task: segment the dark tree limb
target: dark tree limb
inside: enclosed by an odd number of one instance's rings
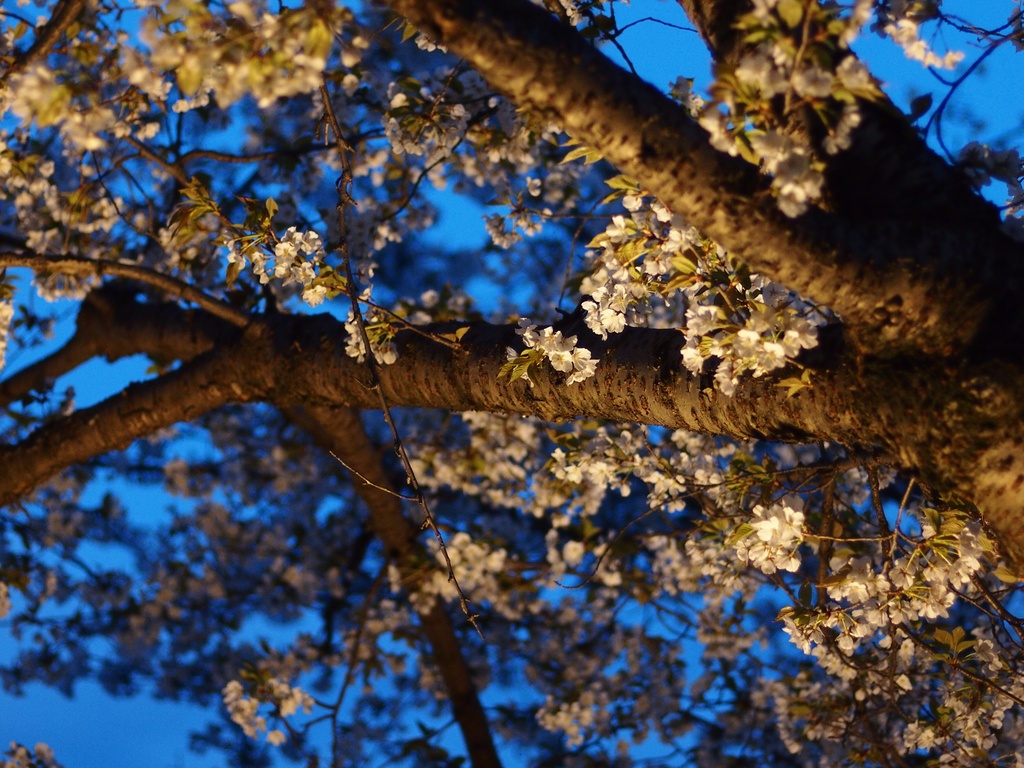
[[[5,407],[35,389],[43,389],[47,382],[66,374],[94,357],[102,356],[110,362],[136,354],[147,354],[165,361],[188,360],[208,350],[217,342],[237,335],[237,328],[205,312],[181,309],[178,305],[167,302],[157,303],[138,301],[134,288],[114,283],[90,292],[80,305],[75,332],[65,345],[51,354],[0,382],[0,408]]]
[[[23,53],[18,55],[4,74],[5,79],[24,70],[37,59],[47,54],[86,7],[86,0],[59,0],[50,19],[38,30],[31,46]]]
[[[678,331],[629,328],[603,342],[594,338],[584,342],[600,360],[595,377],[567,386],[564,374],[542,365],[531,388],[524,380],[510,382],[501,373],[506,349],[522,343],[511,325],[444,323],[397,334],[398,362],[379,368],[381,394],[394,406],[519,413],[555,422],[585,416],[679,428],[742,439],[835,442],[871,452],[916,475],[938,492],[953,493],[978,504],[1015,559],[1024,564],[1024,535],[1017,521],[1024,506],[1024,405],[1016,394],[1024,390],[1024,379],[1017,368],[992,362],[983,369],[927,356],[859,359],[825,342],[804,361],[816,367],[812,386],[789,397],[776,376],[742,377],[732,397],[713,388],[710,377],[689,373],[680,360],[681,335]],[[170,306],[150,306],[129,295],[113,302],[107,333],[117,346],[133,339],[138,351],[170,350],[186,359],[204,349],[210,350],[161,378],[129,387],[124,393],[93,408],[47,423],[20,444],[0,449],[7,474],[0,477],[0,504],[11,503],[62,469],[228,402],[264,401],[282,408],[379,408],[379,393],[368,389],[366,366],[347,356],[344,325],[331,316],[265,315],[240,332],[207,315]],[[465,327],[457,348],[430,340],[429,334],[450,333]]]
[[[208,375],[188,371],[193,367],[208,368],[216,361],[230,365],[230,357],[246,356],[242,346],[233,356],[213,347],[219,341],[230,348],[231,329],[221,320],[200,312],[188,311],[169,303],[154,304],[139,301],[134,291],[109,287],[92,292],[81,305],[75,334],[60,352],[0,383],[0,392],[16,391],[43,371],[56,376],[97,355],[113,359],[140,352],[161,358],[186,361],[205,354],[199,366],[184,366],[181,381],[174,382],[172,374],[134,387],[136,395],[145,388],[162,390],[158,396],[116,397],[106,403],[43,428],[15,449],[19,459],[39,471],[55,470],[122,446],[156,428],[142,419],[129,424],[122,421],[144,401],[168,420],[160,426],[196,417],[231,400],[239,399],[240,387],[230,387],[231,397],[216,396],[192,400],[193,415],[181,418],[165,405],[168,397],[195,386],[199,392]],[[428,559],[415,526],[404,516],[397,496],[379,489],[392,486],[356,411],[347,407],[287,408],[284,415],[309,432],[320,445],[336,455],[355,472],[352,483],[368,507],[373,531],[381,540],[390,559],[402,570],[403,582],[413,589],[423,574],[422,566]],[[429,610],[420,613],[421,625],[445,685],[474,767],[500,766],[490,729],[458,637],[442,602],[436,599]],[[46,448],[56,441],[81,442],[83,418],[92,435],[107,435],[89,445],[90,456],[59,456],[57,468],[44,463]],[[0,501],[8,493],[4,480],[0,480]]]
[[[432,562],[418,538],[419,529],[403,515],[399,492],[381,466],[377,448],[369,439],[358,412],[352,408],[287,408],[284,413],[295,423],[307,430],[322,447],[337,456],[352,472],[352,484],[369,509],[371,528],[381,541],[390,560],[399,568],[403,582],[411,591],[432,569],[423,566]],[[422,631],[429,644],[434,661],[446,686],[454,717],[466,743],[471,764],[476,768],[498,768],[501,764],[494,743],[489,723],[462,649],[462,643],[441,600],[435,597],[427,611],[418,611]]]
[[[851,147],[833,156],[827,156],[826,183],[830,207],[844,216],[878,220],[959,222],[966,227],[998,227],[999,217],[996,208],[976,194],[961,171],[949,165],[927,145],[923,136],[909,125],[907,119],[884,94],[878,102],[858,101],[861,123],[853,134]],[[750,50],[734,25],[752,6],[751,0],[678,0],[716,61],[735,64]],[[818,118],[805,109],[788,116],[794,120],[784,130],[820,141],[822,137]],[[844,57],[857,58],[851,50]]]
[[[5,468],[0,477],[0,506],[8,505],[28,495],[37,486],[62,470],[107,452],[125,448],[134,440],[176,423],[190,421],[226,403],[249,401],[259,389],[259,371],[245,360],[246,346],[238,343],[206,353],[175,370],[145,382],[132,384],[119,393],[93,406],[54,420],[38,428],[17,445],[0,447],[0,463]]]

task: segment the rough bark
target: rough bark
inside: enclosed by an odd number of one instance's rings
[[[1013,452],[1020,434],[1024,316],[1016,298],[1024,284],[1020,246],[1002,235],[986,204],[974,199],[964,207],[971,212],[943,217],[942,212],[955,210],[966,192],[952,170],[942,170],[930,155],[923,170],[913,165],[925,155],[919,141],[895,144],[913,149],[902,157],[888,151],[870,161],[890,164],[882,172],[858,170],[855,161],[839,168],[856,180],[861,194],[886,196],[878,187],[890,176],[910,179],[911,189],[938,185],[925,199],[946,201],[930,214],[926,206],[920,215],[861,216],[848,204],[835,211],[817,210],[791,221],[779,214],[754,169],[711,149],[706,134],[677,106],[653,88],[608,60],[571,29],[526,1],[392,0],[391,7],[463,58],[516,103],[555,122],[590,145],[754,269],[839,311],[847,334],[859,351],[858,374],[847,394],[859,414],[860,439],[896,452],[903,467],[917,471],[937,488],[977,502],[1016,560],[1024,557],[1024,538],[1018,530],[1024,482]],[[711,45],[734,51],[736,42],[727,25],[746,5],[728,0],[685,0],[684,5]],[[861,154],[881,148],[897,123],[871,118]],[[869,427],[864,421],[873,412],[886,427]],[[827,380],[825,387],[851,385],[850,381]],[[872,442],[880,431],[889,439]],[[903,417],[891,411],[906,407]]]
[[[704,377],[691,375],[682,365],[679,350],[683,337],[674,330],[628,329],[595,349],[602,358],[596,377],[567,387],[564,375],[544,367],[531,388],[525,381],[510,382],[500,374],[507,347],[520,344],[513,325],[470,324],[457,350],[410,331],[398,335],[399,362],[379,368],[382,391],[390,405],[461,410],[488,410],[564,421],[582,415],[752,438],[783,440],[822,439],[863,446],[887,444],[886,433],[900,421],[899,408],[888,417],[884,406],[864,424],[853,399],[858,379],[851,365],[839,364],[835,371],[821,370],[822,384],[791,398],[774,381],[746,379],[733,397],[722,396]],[[132,387],[93,407],[43,425],[21,443],[0,448],[0,459],[9,471],[0,477],[0,504],[9,504],[62,468],[128,444],[132,440],[230,401],[266,401],[282,407],[380,407],[376,394],[367,388],[367,368],[346,355],[344,325],[328,315],[257,317],[245,332],[232,331],[219,321],[170,306],[150,306],[125,294],[105,317],[102,334],[92,344],[110,344],[116,355],[125,350],[186,350],[194,341],[196,351],[207,348],[222,333],[216,346],[172,372]],[[458,325],[424,326],[426,333],[452,332]]]
[[[137,300],[135,291],[108,286],[89,295],[79,311],[76,333],[62,349],[0,384],[0,395],[19,396],[36,386],[40,376],[59,376],[94,356],[103,356],[110,360],[141,352],[160,359],[189,361],[210,351],[218,342],[239,336],[236,330],[221,319],[203,312],[188,311],[170,303],[145,303]],[[353,472],[352,483],[369,510],[372,530],[384,545],[387,555],[403,571],[403,582],[413,589],[429,557],[418,539],[419,529],[403,515],[399,495],[381,466],[378,448],[371,443],[357,411],[348,407],[286,408],[284,414],[308,432],[320,446],[334,454]],[[453,625],[443,603],[436,599],[428,610],[420,612],[421,627],[448,692],[454,716],[464,737],[472,766],[478,768],[501,766],[487,719]],[[108,440],[121,440],[116,426],[132,427],[121,420],[125,409],[109,407],[98,410],[88,419],[95,432],[108,435]],[[75,435],[75,424],[65,420],[55,434]],[[178,389],[165,378],[161,390]],[[150,426],[142,423],[136,425],[140,435]],[[187,375],[186,382],[195,383],[199,377]],[[180,415],[163,409],[169,419]],[[39,454],[29,453],[30,459],[37,459]],[[212,399],[210,408],[221,404]]]
[[[1021,421],[1017,401],[1003,395],[1015,380],[1003,383],[991,375],[976,376],[963,385],[950,378],[943,361],[920,358],[856,360],[826,339],[807,363],[817,366],[813,387],[791,397],[771,379],[744,379],[733,397],[722,396],[706,377],[692,375],[680,363],[681,334],[672,330],[628,329],[603,343],[587,342],[602,359],[594,378],[568,387],[563,374],[542,367],[533,386],[500,376],[506,348],[521,343],[512,325],[471,324],[456,349],[409,331],[398,335],[399,362],[380,368],[381,387],[388,402],[397,406],[508,412],[561,421],[583,415],[749,438],[780,440],[828,440],[875,452],[918,474],[933,487],[974,498],[976,460],[993,446],[1011,444]],[[129,350],[197,358],[171,373],[132,388],[95,407],[45,425],[20,444],[0,450],[8,471],[0,480],[0,503],[9,503],[65,466],[126,445],[130,440],[228,401],[264,400],[283,408],[377,408],[377,395],[367,388],[367,369],[345,354],[343,325],[329,316],[263,316],[243,333],[202,312],[146,303],[130,292],[106,293],[83,306],[83,334],[92,329],[99,354],[120,355]],[[1005,453],[990,453],[984,489],[994,494],[998,469],[1006,464]],[[456,325],[425,326],[427,333],[451,332]],[[145,418],[128,418],[147,402]],[[222,377],[211,383],[207,369]],[[189,392],[179,401],[171,393]]]
[[[399,363],[381,368],[381,390],[393,405],[518,413],[556,421],[584,415],[730,435],[781,440],[830,440],[884,454],[939,492],[952,493],[978,504],[1013,558],[1024,564],[1024,534],[1019,523],[1024,500],[1024,415],[1019,302],[1006,299],[1020,284],[1016,252],[993,227],[957,222],[957,233],[896,219],[858,223],[824,211],[792,221],[778,214],[754,170],[709,148],[703,131],[664,97],[609,62],[571,30],[528,3],[511,0],[480,2],[397,0],[392,4],[453,49],[520,103],[556,118],[760,270],[841,310],[854,349],[830,348],[819,355],[814,387],[789,398],[773,381],[746,379],[733,397],[725,397],[680,366],[678,332],[630,329],[604,343],[586,340],[602,362],[594,379],[568,387],[559,373],[543,369],[534,387],[500,378],[505,348],[520,343],[511,327],[473,323],[455,350],[410,332],[399,335]],[[342,325],[329,317],[256,316],[243,333],[222,330],[239,319],[232,312],[217,324],[203,312],[200,333],[212,350],[169,374],[133,387],[100,405],[47,424],[19,444],[1,449],[0,503],[11,503],[59,470],[228,401],[264,400],[285,408],[378,408],[377,396],[366,388],[366,370],[344,354]],[[131,297],[116,305],[110,323],[124,323],[125,335],[101,340],[114,355],[144,316],[169,318],[175,310],[148,306]],[[4,397],[14,397],[34,378],[27,375],[4,386]],[[81,347],[48,364],[66,367],[92,347]],[[429,332],[453,331],[449,325],[425,329]]]
[[[248,400],[258,388],[249,378],[254,369],[244,361],[246,346],[237,344],[230,348],[211,351],[158,378],[130,385],[116,395],[96,405],[57,419],[37,429],[17,445],[0,447],[0,461],[5,469],[0,484],[0,505],[10,504],[27,495],[42,482],[62,470],[107,452],[127,447],[134,440],[179,422],[187,422],[229,402]]]
[[[169,362],[191,359],[213,347],[216,343],[233,337],[239,333],[233,322],[228,322],[207,312],[189,311],[169,302],[147,302],[136,300],[137,292],[133,286],[113,283],[91,292],[80,305],[74,334],[65,345],[50,355],[18,371],[0,383],[0,407],[5,407],[35,390],[45,391],[47,383],[71,371],[93,357],[101,356],[112,362],[121,358],[141,353]]]
[[[1022,286],[1019,250],[993,227],[962,228],[939,221],[860,220],[814,210],[793,221],[779,212],[764,180],[751,165],[712,149],[705,131],[675,102],[608,59],[574,31],[526,0],[391,0],[390,6],[463,58],[493,85],[521,106],[562,126],[569,134],[598,149],[616,167],[640,181],[670,207],[756,270],[840,312],[859,346],[864,350],[917,348],[930,352],[958,349],[993,326],[993,290],[1003,297],[1006,281]],[[929,253],[927,265],[914,256]]]

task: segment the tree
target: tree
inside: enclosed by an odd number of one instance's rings
[[[75,301],[73,334],[0,382],[6,444],[0,449],[0,615],[23,648],[2,679],[10,692],[39,679],[65,690],[89,675],[120,695],[153,685],[158,695],[217,704],[225,720],[196,739],[257,765],[275,748],[309,764],[499,765],[503,756],[536,765],[1022,764],[1022,625],[1016,576],[1024,566],[1024,387],[1020,159],[1013,150],[973,143],[953,159],[940,134],[950,95],[996,50],[1024,47],[1019,9],[998,29],[975,26],[928,1],[679,0],[715,65],[707,102],[681,77],[667,94],[634,74],[617,5],[605,0],[391,0],[387,5],[167,3],[59,0],[43,22],[5,10],[0,171],[4,176],[0,313],[10,350],[41,348],[55,321],[32,297]],[[918,98],[904,115],[849,47],[867,23],[935,70],[959,65],[921,35],[937,28],[981,41],[937,106]],[[94,358],[147,358],[145,377],[82,409],[55,382]],[[448,249],[429,238],[442,192],[490,204],[488,246]],[[168,512],[140,516],[131,493],[147,486],[173,496]],[[12,745],[8,765],[50,764],[49,748]],[[295,631],[257,643],[248,620],[260,615]],[[999,210],[976,190],[992,178],[1007,183],[1011,201]]]

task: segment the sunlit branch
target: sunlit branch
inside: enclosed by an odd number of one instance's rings
[[[994,313],[991,290],[1004,290],[1004,284],[981,285],[1006,268],[1018,270],[1009,255],[1017,249],[998,232],[995,219],[973,229],[943,226],[937,221],[863,221],[814,210],[794,220],[782,215],[767,190],[768,184],[752,165],[712,149],[707,134],[679,104],[610,61],[572,29],[525,0],[468,4],[455,1],[392,0],[390,6],[463,58],[518,105],[561,126],[653,192],[670,207],[754,269],[840,312],[862,349],[904,349],[916,346],[929,352],[969,343]],[[1012,273],[1013,285],[1024,285],[1024,274]],[[914,256],[927,253],[927,264]]]

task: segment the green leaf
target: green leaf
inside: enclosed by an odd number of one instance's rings
[[[561,162],[560,164],[564,164],[583,157],[586,164],[591,164],[600,160],[603,156],[595,149],[582,145],[575,149],[571,150]]]
[[[1000,581],[1009,584],[1018,584],[1021,580],[1018,575],[1004,564],[1002,564],[995,569],[994,574]]]
[[[180,89],[185,96],[194,96],[202,83],[204,73],[197,56],[186,56],[182,62],[175,71],[175,75]]]
[[[457,342],[461,341],[462,337],[469,331],[469,326],[464,326],[451,333],[445,333],[439,334],[440,337],[449,341]]]
[[[45,127],[53,124],[62,118],[65,114],[72,97],[72,92],[68,86],[62,83],[47,92],[45,97],[40,101],[35,113],[35,119],[38,127]]]
[[[616,253],[623,264],[631,264],[649,250],[644,239],[639,237],[630,240],[620,246]]]
[[[800,25],[804,13],[803,4],[798,0],[781,0],[776,8],[779,17],[791,28],[795,28]]]
[[[776,386],[787,390],[786,395],[787,399],[792,397],[798,392],[803,389],[811,388],[812,384],[811,382],[812,374],[810,369],[805,369],[799,377],[790,377],[777,382]]]
[[[634,192],[640,191],[641,187],[635,180],[623,174],[620,174],[605,180],[605,184],[613,189]]]
[[[313,57],[325,60],[328,58],[333,44],[333,37],[331,31],[322,19],[316,18],[313,22],[307,34],[305,42],[305,49],[308,54]]]
[[[237,261],[228,264],[226,279],[226,284],[229,289],[233,286],[241,272],[243,266],[241,261]]]
[[[677,253],[672,256],[670,260],[670,264],[675,271],[683,275],[691,276],[696,274],[697,266],[695,259],[687,254],[681,253]]]
[[[725,542],[726,546],[732,546],[748,537],[754,533],[754,529],[752,525],[748,523],[742,523],[736,527],[728,537]]]
[[[266,201],[265,206],[269,217],[272,218],[280,208],[273,198],[268,198]]]

